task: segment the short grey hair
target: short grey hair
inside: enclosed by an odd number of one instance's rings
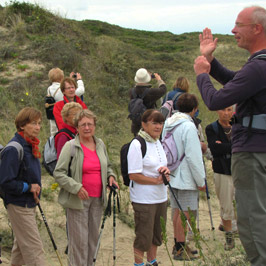
[[[252,13],[251,17],[254,23],[259,24],[261,24],[264,29],[264,33],[266,34],[266,9],[263,8],[259,6],[253,6],[254,9]]]

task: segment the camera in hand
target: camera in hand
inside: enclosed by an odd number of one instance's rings
[[[153,72],[151,75],[152,80],[153,79],[155,78],[155,74]]]
[[[77,78],[77,74],[75,72],[72,76],[73,78]]]

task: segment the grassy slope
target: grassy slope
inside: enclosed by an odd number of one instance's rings
[[[80,22],[61,18],[36,5],[13,2],[7,7],[0,9],[1,42],[0,53],[0,122],[1,128],[0,143],[6,143],[15,131],[13,121],[18,110],[25,106],[32,105],[38,108],[44,112],[44,98],[49,82],[47,76],[49,69],[53,67],[59,67],[64,70],[67,75],[72,71],[77,71],[81,73],[86,87],[85,102],[98,116],[97,135],[103,138],[108,146],[112,158],[118,166],[118,157],[120,145],[131,138],[130,129],[130,123],[127,117],[128,90],[134,85],[134,76],[137,69],[143,67],[160,74],[170,90],[174,81],[178,76],[183,75],[189,78],[191,85],[191,91],[199,95],[196,87],[193,66],[194,59],[199,54],[198,33],[186,33],[179,35],[175,35],[169,32],[151,32],[126,29],[98,21],[87,20]],[[232,36],[219,36],[219,46],[216,52],[217,57],[230,68],[237,69],[246,61],[247,54],[236,47],[235,41]],[[215,118],[215,114],[208,112],[204,104],[200,101],[200,117],[203,121],[203,127]],[[44,117],[43,130],[40,137],[43,144],[49,133],[48,122]]]

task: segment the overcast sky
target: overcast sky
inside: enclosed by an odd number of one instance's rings
[[[223,0],[219,1],[211,0],[165,0],[163,1],[155,0],[75,0],[17,0],[21,2],[37,3],[49,10],[59,14],[64,17],[79,20],[91,19],[98,20],[121,26],[121,27],[152,31],[169,31],[176,34],[187,32],[201,31],[205,27],[211,28],[214,33],[230,34],[238,13],[245,7],[253,5],[259,5],[266,8],[266,1],[234,0]]]

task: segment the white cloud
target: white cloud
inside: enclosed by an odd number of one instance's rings
[[[221,1],[207,0],[197,1],[199,0],[167,0],[163,1],[155,0],[148,0],[144,1],[136,0],[90,0],[86,1],[82,0],[28,0],[28,2],[34,3],[38,3],[46,8],[62,15],[62,16],[78,20],[90,19],[99,20],[124,27],[144,30],[161,31],[170,31],[177,34],[185,32],[200,31],[207,26],[212,28],[213,32],[229,34],[230,33],[237,15],[245,6],[258,5],[266,7],[265,1],[235,0],[225,0]]]

